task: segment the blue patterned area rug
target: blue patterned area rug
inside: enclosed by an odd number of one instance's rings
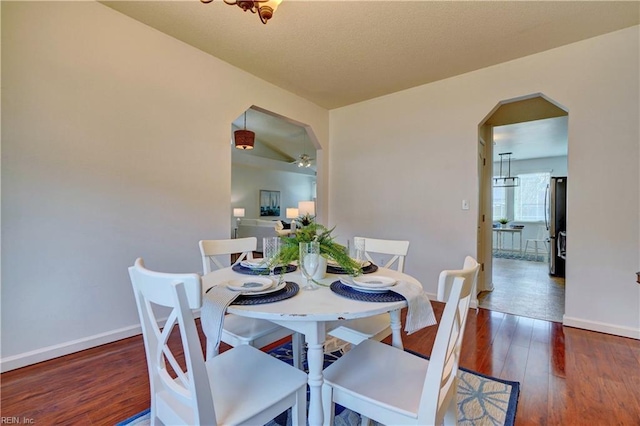
[[[490,377],[460,367],[458,374],[459,381],[457,398],[458,410],[458,425],[482,426],[487,425],[496,426],[503,425],[514,426],[520,383]],[[360,426],[360,415],[337,405],[334,426]],[[116,426],[146,426],[150,424],[148,409],[132,417],[117,424]],[[268,352],[273,356],[292,364],[292,356],[291,343],[287,343]],[[265,426],[291,426],[291,421],[286,411]],[[341,356],[340,351],[325,355],[325,368]],[[429,358],[413,351],[406,350],[414,355]],[[376,426],[376,422],[371,422]]]

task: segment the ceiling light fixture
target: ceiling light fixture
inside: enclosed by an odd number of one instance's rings
[[[245,150],[250,150],[254,148],[255,133],[246,129],[246,110],[244,116],[244,130],[237,130],[234,132],[234,136],[235,148]]]
[[[225,3],[229,5],[237,5],[244,11],[250,11],[253,13],[257,13],[262,23],[267,24],[268,20],[272,18],[273,14],[282,0],[255,0],[251,1],[245,0],[224,0]],[[202,3],[210,3],[214,0],[201,0]]]
[[[306,130],[303,129],[302,135],[302,143],[301,141],[302,149],[302,153],[297,161],[297,166],[300,168],[307,168],[311,167],[311,162],[313,159],[307,154],[306,153],[307,135]]]
[[[497,154],[500,156],[500,176],[494,177],[493,180],[493,187],[515,187],[519,186],[519,177],[512,177],[510,174],[510,170],[511,158],[512,152],[510,152]],[[503,174],[503,156],[507,156],[508,165],[507,174],[505,177]]]
[[[311,165],[311,158],[306,154],[302,154],[298,162],[298,167],[310,167]]]

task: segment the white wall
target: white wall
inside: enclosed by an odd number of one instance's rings
[[[405,270],[421,280],[427,292],[435,293],[439,271],[460,267],[466,254],[476,255],[478,125],[500,101],[541,92],[569,110],[568,174],[571,178],[568,206],[568,228],[565,324],[640,338],[640,287],[634,281],[640,252],[639,105],[639,30],[638,26],[456,77],[331,111],[331,130],[330,219],[349,236],[360,234],[376,237],[412,240]],[[471,210],[461,210],[462,199],[471,200]]]
[[[311,126],[321,145],[318,160],[318,202],[320,221],[330,212],[338,234],[346,238],[355,234],[412,239],[407,268],[433,293],[439,270],[461,265],[464,255],[475,252],[477,125],[498,101],[540,91],[569,108],[569,172],[572,178],[569,218],[571,236],[565,323],[638,335],[640,288],[633,280],[640,258],[640,198],[638,114],[638,27],[337,110],[329,112],[95,2],[2,2],[2,230],[1,351],[3,371],[137,333],[138,321],[126,268],[140,255],[149,267],[167,271],[200,271],[197,241],[203,237],[226,238],[230,228],[230,122],[253,104]],[[472,200],[469,212],[459,209],[462,198]],[[616,206],[616,226],[611,226],[611,206]]]
[[[329,112],[95,2],[2,2],[2,288],[1,307],[2,371],[138,333],[138,318],[126,268],[140,255],[150,268],[165,271],[201,271],[197,240],[229,237],[231,202],[230,127],[232,120],[253,104],[311,126],[321,145],[327,147]]]

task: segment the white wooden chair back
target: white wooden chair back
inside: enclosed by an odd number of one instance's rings
[[[214,240],[203,240],[199,241],[199,245],[202,258],[203,268],[204,274],[212,272],[211,262],[215,265],[217,270],[226,267],[217,257],[218,256],[240,253],[239,257],[233,264],[239,264],[243,259],[253,260],[253,252],[257,247],[257,237],[247,237],[245,238]]]
[[[472,281],[462,277],[454,277],[444,311],[439,324],[423,388],[418,415],[418,424],[441,424],[446,417],[455,417],[455,410],[450,409],[456,406],[457,380],[460,352],[471,296]]]
[[[410,242],[401,240],[387,240],[362,237],[354,237],[354,245],[357,247],[362,245],[362,240],[364,243],[365,258],[373,263],[375,263],[370,253],[376,253],[392,256],[383,267],[387,268],[391,268],[393,264],[397,262],[396,269],[400,272],[404,272],[404,264],[406,255],[407,255]]]
[[[471,292],[472,298],[472,306],[477,308],[478,304],[477,299],[477,277],[479,273],[480,265],[472,256],[466,256],[463,264],[463,268],[459,270],[444,270],[440,273],[437,291],[437,300],[441,302],[447,302],[453,283],[455,277],[463,277],[472,283],[472,288]]]
[[[141,323],[149,373],[151,393],[151,420],[159,419],[165,424],[217,424],[208,375],[206,369],[199,339],[191,309],[200,308],[202,293],[200,276],[196,274],[174,274],[154,272],[145,268],[142,259],[138,258],[129,271]],[[179,364],[167,343],[172,330],[178,325],[184,353],[186,370]],[[162,329],[158,325],[159,319],[154,312],[153,304],[172,309]]]
[[[549,232],[545,225],[538,225],[536,232],[536,237],[527,239],[525,243],[524,252],[526,255],[528,252],[529,243],[533,245],[535,254],[537,260],[539,251],[544,254],[549,254],[549,249],[548,244]]]

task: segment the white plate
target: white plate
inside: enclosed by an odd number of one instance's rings
[[[240,265],[247,268],[254,269],[266,269],[268,268],[268,264],[264,261],[261,259],[257,259],[255,260],[244,260],[240,262]]]
[[[343,278],[341,276],[340,281],[341,283],[358,291],[368,293],[383,293],[388,291],[394,286],[389,286],[382,288],[362,287],[354,283],[351,279]]]
[[[240,291],[244,293],[253,293],[263,291],[268,289],[273,286],[274,283],[272,279],[263,277],[247,277],[247,278],[232,280],[227,283],[227,287],[232,290],[236,291]]]
[[[390,277],[379,275],[364,275],[352,278],[355,285],[366,288],[387,288],[396,284],[396,280]]]
[[[251,292],[243,292],[243,296],[252,296],[250,297],[256,296],[263,295],[279,291],[286,287],[286,281],[281,282],[283,283],[277,285],[274,287],[267,289],[263,291]]]

